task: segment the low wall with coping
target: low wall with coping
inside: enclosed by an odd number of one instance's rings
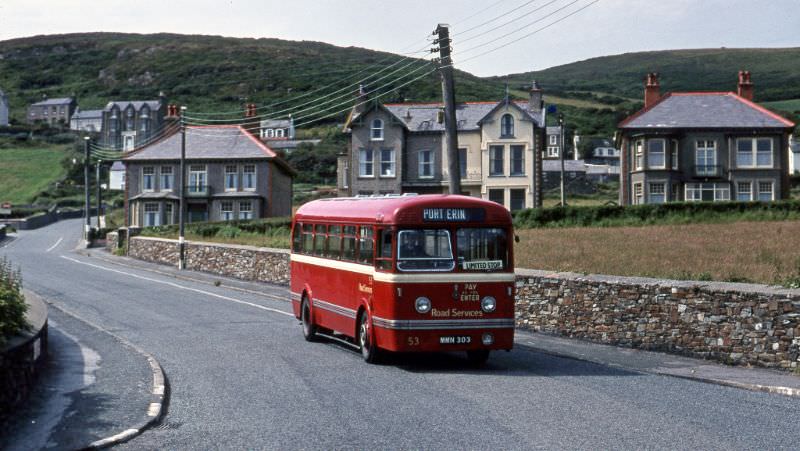
[[[518,328],[620,346],[669,352],[717,360],[725,363],[789,369],[800,367],[800,291],[750,284],[680,281],[643,278],[591,276],[520,269],[516,273],[516,323]],[[187,269],[201,271],[248,280],[288,285],[289,280],[289,252],[285,250],[209,243],[186,242]],[[129,241],[129,256],[171,266],[178,263],[178,241],[133,236]]]
[[[26,316],[30,329],[10,339],[0,350],[0,424],[13,413],[15,408],[25,400],[34,386],[37,376],[43,368],[48,352],[48,334],[47,311],[46,305],[43,300],[33,293],[25,290],[24,294],[28,309]]]

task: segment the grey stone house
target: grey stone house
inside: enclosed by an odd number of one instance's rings
[[[185,217],[187,222],[222,221],[291,215],[293,169],[255,135],[239,126],[207,126],[203,127],[187,127],[186,144],[185,179],[180,173],[181,133],[175,133],[135,150],[124,157],[125,171],[125,202],[128,225],[138,227],[178,223],[180,184],[185,185],[186,207]]]
[[[350,139],[349,146],[338,158],[338,192],[340,196],[409,193],[443,193],[448,191],[447,155],[444,149],[443,106],[439,103],[412,103],[382,104],[375,102],[354,108],[344,128]],[[461,193],[498,202],[513,210],[541,206],[541,151],[544,138],[544,116],[541,90],[536,86],[529,101],[515,101],[507,97],[500,101],[459,103],[456,108],[461,184]]]
[[[27,122],[31,124],[44,122],[51,126],[69,126],[71,117],[77,106],[76,101],[70,97],[65,98],[58,98],[48,99],[32,104],[28,107]]]
[[[98,133],[102,131],[103,114],[103,110],[83,110],[77,108],[70,121],[70,129],[74,131],[82,131],[92,133]]]
[[[0,126],[9,126],[9,104],[8,99],[5,93],[0,88]]]
[[[543,157],[545,159],[560,159],[561,154],[563,147],[562,143],[561,130],[561,126],[546,126],[546,134],[545,149]]]
[[[125,151],[129,151],[148,143],[152,137],[162,134],[166,131],[163,127],[167,105],[163,95],[158,100],[138,101],[111,101],[102,109],[101,134],[101,145]]]
[[[749,72],[739,72],[738,92],[699,92],[660,94],[660,85],[657,74],[648,74],[645,90],[645,108],[620,123],[618,137],[621,150],[621,172],[620,203],[624,205],[681,201],[769,201],[789,198],[788,169],[788,141],[795,124],[753,102],[753,87]]]

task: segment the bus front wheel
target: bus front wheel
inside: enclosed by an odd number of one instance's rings
[[[376,363],[378,359],[378,351],[373,341],[368,313],[365,310],[360,316],[358,332],[358,343],[364,360],[368,363]]]
[[[316,341],[317,335],[317,329],[313,322],[313,319],[311,318],[310,309],[307,298],[304,296],[302,301],[301,308],[301,316],[303,335],[305,340],[311,342]]]

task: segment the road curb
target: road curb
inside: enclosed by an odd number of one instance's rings
[[[639,368],[634,368],[598,359],[594,359],[587,357],[581,357],[566,353],[561,353],[542,348],[531,344],[517,342],[516,344],[541,353],[557,357],[607,366],[628,371],[669,377],[700,382],[714,385],[723,386],[747,390],[757,392],[761,392],[786,396],[800,398],[800,389],[780,386],[774,386],[751,383],[746,383],[721,379],[705,377],[698,375],[693,375],[677,374],[665,371],[651,370]]]
[[[139,435],[162,420],[166,412],[165,407],[169,399],[169,388],[168,381],[160,364],[153,356],[124,338],[62,307],[58,306],[42,297],[49,306],[94,328],[109,335],[122,344],[146,358],[151,370],[152,375],[151,394],[146,413],[147,419],[117,434],[94,441],[86,445],[83,449],[99,449],[125,442]]]

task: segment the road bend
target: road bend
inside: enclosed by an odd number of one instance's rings
[[[377,448],[382,449],[498,449],[563,448],[685,449],[796,448],[799,437],[796,414],[800,408],[800,400],[631,371],[539,353],[520,345],[510,353],[495,353],[485,368],[472,369],[461,355],[399,355],[380,365],[366,365],[357,352],[333,342],[305,343],[298,322],[291,316],[287,288],[254,283],[248,291],[179,278],[151,269],[126,266],[73,252],[81,231],[81,220],[65,221],[34,231],[21,233],[1,245],[0,252],[22,268],[25,284],[57,307],[116,334],[154,356],[160,362],[169,381],[170,399],[163,422],[119,447],[123,449],[253,449]],[[80,338],[84,331],[65,320],[55,325],[57,332]],[[104,359],[100,349],[99,366],[116,364],[120,359]],[[67,422],[69,407],[61,414]],[[127,425],[113,425],[112,432]]]

